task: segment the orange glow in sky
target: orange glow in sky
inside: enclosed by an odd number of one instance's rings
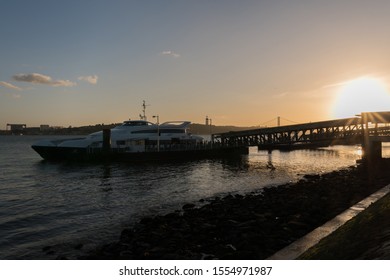
[[[160,121],[185,120],[203,124],[207,115],[215,125],[258,126],[279,116],[297,123],[326,120],[344,116],[352,117],[364,110],[390,110],[387,85],[390,80],[390,38],[388,28],[390,24],[390,1],[382,0],[308,1],[304,0],[246,1],[217,0],[213,1],[194,0],[184,1],[168,0],[132,1],[4,1],[0,10],[0,129],[5,129],[7,123],[23,123],[30,127],[45,124],[53,126],[76,126],[118,122],[139,117],[143,99],[148,105],[147,116],[160,115]],[[282,125],[293,124],[282,120]]]
[[[384,82],[377,78],[369,77],[361,77],[346,82],[340,85],[333,109],[334,117],[337,118],[344,118],[353,116],[353,115],[361,112],[382,111],[390,111],[390,93]]]

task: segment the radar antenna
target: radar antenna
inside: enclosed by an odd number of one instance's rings
[[[147,105],[146,104],[145,100],[143,100],[142,109],[143,107],[142,113],[144,113],[139,115],[139,116],[141,120],[145,120],[145,121],[147,120],[146,113],[146,106],[149,106],[150,106],[149,104]]]

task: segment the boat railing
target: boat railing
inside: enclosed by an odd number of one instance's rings
[[[178,143],[160,144],[159,148],[156,144],[151,144],[145,145],[145,152],[167,151],[178,151],[199,150],[206,150],[214,148],[211,142],[202,142],[200,143]]]

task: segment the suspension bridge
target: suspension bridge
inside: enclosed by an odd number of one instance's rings
[[[361,144],[363,149],[363,157],[369,159],[376,159],[382,157],[382,142],[390,142],[390,111],[386,112],[364,112],[357,116],[352,118],[337,119],[333,120],[290,125],[260,128],[258,129],[221,133],[212,135],[212,140],[215,145],[226,147],[244,147],[257,146],[259,150],[266,150],[271,151],[275,149],[285,149],[289,150],[307,148],[314,148],[335,145],[348,145]],[[278,117],[278,124],[280,124],[280,118]]]

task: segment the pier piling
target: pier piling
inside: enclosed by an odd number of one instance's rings
[[[110,151],[111,147],[111,130],[109,129],[104,129],[103,132],[103,151],[106,152]]]

